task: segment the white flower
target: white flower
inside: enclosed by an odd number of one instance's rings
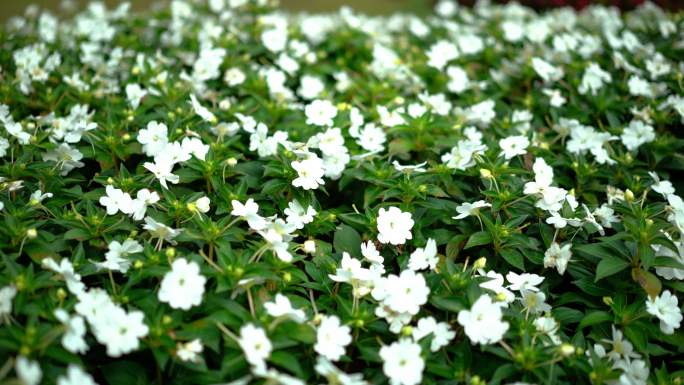
[[[311,206],[307,206],[306,211],[297,200],[292,200],[294,201],[289,202],[288,207],[283,211],[286,215],[286,221],[297,229],[302,229],[304,225],[312,222],[316,213],[315,209]]]
[[[567,100],[563,95],[560,90],[556,89],[549,89],[547,88],[542,90],[542,91],[545,95],[549,97],[549,104],[553,107],[560,107],[564,105],[567,101]]]
[[[84,292],[85,286],[81,281],[81,275],[75,272],[73,265],[67,258],[61,258],[59,265],[50,257],[46,257],[41,262],[44,267],[62,276],[64,279],[68,289],[71,293],[78,296]]]
[[[290,164],[299,176],[292,181],[292,185],[296,187],[300,187],[306,190],[316,189],[325,183],[322,178],[325,172],[323,162],[315,154],[311,154],[308,158],[300,161],[294,161]]]
[[[632,120],[628,126],[624,128],[622,135],[620,137],[623,143],[628,150],[633,151],[643,144],[651,142],[655,140],[656,136],[654,128],[652,126],[645,124],[640,120]]]
[[[678,305],[678,298],[668,290],[665,290],[658,296],[654,298],[648,297],[646,303],[646,309],[648,313],[659,318],[661,331],[666,334],[673,334],[675,329],[679,328],[683,318],[681,310]]]
[[[601,89],[605,83],[609,83],[613,80],[610,74],[602,69],[599,65],[595,63],[591,63],[584,73],[580,84],[578,88],[579,93],[583,95],[590,93],[593,95],[596,95],[597,91]]]
[[[329,100],[315,100],[305,107],[306,123],[321,126],[333,126],[333,119],[337,114],[338,110]]]
[[[372,241],[369,240],[361,244],[361,252],[363,257],[370,262],[374,264],[383,264],[384,258],[382,257]]]
[[[113,215],[120,211],[126,214],[132,214],[134,207],[133,200],[129,194],[115,188],[111,185],[107,185],[105,191],[106,195],[99,198],[99,203],[105,207],[108,215]]]
[[[401,165],[398,161],[394,160],[392,164],[396,171],[403,172],[411,173],[413,172],[420,173],[425,172],[427,171],[425,167],[427,164],[427,162],[423,162],[415,165]]]
[[[323,154],[333,156],[338,152],[345,151],[343,148],[344,146],[344,138],[339,128],[329,128],[324,132],[316,135],[311,139],[315,139],[316,144]]]
[[[238,342],[240,346],[244,351],[246,360],[255,367],[265,369],[265,360],[270,356],[272,349],[272,345],[270,341],[262,328],[257,327],[250,323],[242,326],[240,330],[240,334]]]
[[[265,303],[264,306],[268,314],[274,317],[285,317],[290,319],[298,323],[303,323],[306,319],[306,315],[303,310],[299,309],[294,309],[291,304],[290,300],[285,296],[279,293],[275,297],[274,301]]]
[[[162,302],[168,303],[172,308],[176,309],[189,310],[191,307],[200,305],[205,288],[206,278],[200,274],[199,265],[193,261],[188,262],[185,258],[181,258],[174,261],[171,267],[173,269],[164,275],[158,295],[158,299]]]
[[[127,272],[131,265],[131,261],[127,259],[128,255],[138,253],[143,251],[142,245],[138,242],[132,239],[127,239],[122,243],[115,241],[109,242],[108,249],[109,249],[105,255],[106,260],[101,263],[97,263],[98,267],[108,269],[114,271],[119,271],[123,273]]]
[[[79,315],[69,316],[65,310],[60,308],[54,311],[55,316],[66,328],[61,340],[63,346],[68,352],[83,354],[88,350],[88,346],[85,340],[86,328],[84,318]]]
[[[620,376],[617,383],[621,385],[646,385],[649,377],[649,369],[646,365],[645,361],[639,359],[635,360],[620,360],[614,364],[614,368],[620,369],[624,372]]]
[[[450,61],[457,58],[459,56],[459,52],[458,47],[454,44],[448,41],[444,40],[440,40],[431,46],[429,50],[425,53],[428,57],[428,65],[437,69],[442,70],[446,65]]]
[[[204,161],[209,150],[210,146],[203,143],[201,139],[187,137],[182,140],[181,145],[182,151],[187,154],[195,156],[198,159]]]
[[[159,222],[158,222],[148,215],[145,219],[145,224],[142,229],[148,230],[151,234],[153,238],[157,238],[159,239],[157,248],[161,248],[161,242],[165,240],[173,243],[173,239],[179,235],[182,229],[174,229]]]
[[[385,244],[399,245],[405,243],[407,239],[412,239],[411,229],[415,225],[410,212],[402,212],[398,207],[391,207],[387,210],[384,208],[380,208],[377,219],[378,241]]]
[[[0,291],[0,318],[11,314],[12,310],[12,302],[17,293],[16,287],[12,286],[4,286]]]
[[[572,254],[571,251],[572,243],[567,243],[561,247],[558,243],[552,242],[550,246],[545,253],[543,262],[545,267],[556,268],[559,274],[563,275],[567,267],[567,265],[570,260]]]
[[[233,87],[242,84],[246,80],[246,76],[244,72],[238,68],[234,67],[226,70],[224,74],[223,80],[228,86]]]
[[[409,259],[408,268],[415,271],[421,270],[425,269],[429,267],[430,270],[434,270],[439,260],[437,256],[437,249],[435,240],[430,238],[424,248],[418,248],[410,255]]]
[[[525,155],[527,152],[527,147],[529,147],[530,143],[529,139],[525,136],[519,135],[521,136],[512,136],[504,138],[499,141],[499,145],[502,150],[502,154],[505,158],[505,159],[509,160],[518,155]]]
[[[471,203],[466,202],[457,206],[456,211],[460,214],[451,218],[456,220],[465,218],[469,216],[479,216],[479,208],[490,207],[492,205],[482,200]]]
[[[538,75],[546,82],[553,82],[561,79],[564,74],[562,69],[555,67],[541,58],[533,57],[531,62],[533,68]]]
[[[356,141],[364,150],[371,152],[380,152],[384,150],[384,145],[387,139],[387,137],[383,129],[379,127],[373,123],[368,123],[363,126],[359,133],[359,136]]]
[[[461,310],[458,314],[458,323],[463,326],[466,334],[473,344],[491,344],[500,341],[503,337],[504,333],[508,330],[509,326],[508,322],[503,321],[501,307],[504,305],[500,303],[493,303],[489,295],[484,294],[477,299],[470,310]]]
[[[312,100],[318,98],[322,94],[325,89],[325,85],[322,80],[318,77],[309,75],[303,75],[300,79],[300,86],[297,92],[301,98],[308,100]]]
[[[507,281],[510,283],[509,289],[516,291],[539,291],[538,285],[544,281],[544,277],[534,274],[526,273],[518,274],[511,271],[506,276]]]
[[[524,310],[529,313],[533,314],[537,314],[551,311],[551,306],[545,302],[547,296],[542,292],[538,292],[523,290],[521,292],[521,296],[520,301],[522,302]]]
[[[369,385],[363,378],[362,374],[354,373],[356,374],[348,374],[343,372],[333,365],[331,361],[324,357],[318,355],[315,367],[316,372],[327,379],[329,384],[352,385]]]
[[[66,376],[59,376],[57,379],[57,385],[98,385],[91,376],[78,366],[72,364],[68,366]]]
[[[26,385],[39,385],[42,378],[42,371],[38,362],[30,360],[23,356],[16,357],[15,368],[16,372],[21,384]]]
[[[372,293],[373,298],[379,301],[393,311],[399,313],[407,313],[411,315],[415,315],[420,311],[420,306],[424,305],[427,301],[430,291],[423,276],[411,270],[408,269],[401,272],[399,276],[392,274],[376,280]]]
[[[490,279],[486,281],[479,284],[480,287],[490,290],[495,293],[498,300],[502,300],[508,303],[512,303],[515,299],[515,295],[509,290],[505,287],[504,283],[504,279],[503,275],[491,270],[482,276]]]
[[[641,96],[649,98],[653,98],[655,95],[653,85],[646,80],[636,75],[632,75],[628,81],[628,86],[630,95],[637,96]]]
[[[178,184],[180,180],[179,176],[172,173],[172,171],[174,164],[172,160],[167,156],[162,156],[158,157],[155,157],[155,162],[145,162],[142,166],[154,174],[155,177],[165,189],[168,189],[167,181],[174,184]]]
[[[612,350],[605,355],[611,360],[616,361],[622,359],[641,358],[640,354],[634,351],[633,344],[628,340],[624,338],[622,331],[616,329],[614,325],[612,325],[612,339],[603,339],[600,341],[605,342],[611,344]]]
[[[458,66],[452,65],[447,68],[446,72],[449,79],[447,84],[447,88],[450,92],[458,94],[464,91],[470,87],[470,83],[466,72],[462,68]]]
[[[391,385],[416,385],[421,383],[423,370],[424,370],[425,364],[421,355],[421,346],[408,339],[402,339],[388,346],[386,345],[381,348],[379,354],[383,361],[383,372],[389,377]]]
[[[191,104],[195,113],[199,116],[205,121],[214,124],[218,121],[215,115],[205,107],[201,105],[194,94],[190,94]]]
[[[141,189],[136,193],[136,197],[133,201],[133,209],[131,215],[134,220],[142,220],[145,216],[146,211],[148,206],[152,205],[156,203],[160,200],[159,194],[157,192],[146,189]]]
[[[451,330],[448,323],[444,322],[437,322],[434,317],[428,316],[419,320],[416,327],[413,328],[412,335],[415,341],[417,342],[424,337],[432,333],[432,338],[430,350],[434,353],[443,347],[448,345],[451,340],[455,337],[455,332]]]
[[[163,123],[159,123],[155,121],[150,121],[147,125],[146,129],[138,130],[137,141],[143,145],[143,150],[147,156],[155,156],[161,152],[165,148],[168,143],[168,127]]]
[[[144,89],[137,83],[131,83],[126,85],[125,90],[127,99],[133,110],[135,110],[139,107],[141,99],[146,96],[148,92]]]
[[[93,326],[96,339],[107,347],[107,355],[111,357],[119,357],[124,354],[127,354],[137,349],[139,345],[139,338],[146,337],[150,329],[143,323],[144,315],[141,311],[135,311],[127,312],[119,306],[114,305],[107,307],[105,311],[98,318]]]
[[[674,243],[677,248],[677,252],[676,252],[665,246],[661,245],[653,245],[652,247],[655,249],[657,257],[662,257],[671,258],[675,261],[684,264],[684,242],[680,241],[675,241]],[[660,276],[668,280],[684,280],[684,269],[673,267],[668,267],[660,266],[656,268],[656,273]]]
[[[231,201],[232,208],[231,215],[237,216],[247,221],[251,229],[256,230],[261,230],[265,228],[266,224],[266,220],[258,214],[259,205],[250,197],[244,204],[236,200]]]
[[[675,193],[674,185],[668,180],[660,180],[659,176],[654,171],[648,173],[654,181],[651,187],[654,191],[662,195],[666,198],[670,195]]]
[[[185,343],[177,343],[176,354],[180,360],[187,362],[199,362],[201,359],[201,354],[203,350],[203,345],[200,339],[197,338],[193,340]]]
[[[193,207],[198,211],[201,213],[207,213],[210,209],[210,200],[208,197],[204,196],[199,198],[193,202],[191,202],[191,207]]]
[[[341,326],[339,317],[332,315],[330,316],[322,316],[321,322],[317,329],[317,341],[314,347],[315,351],[325,357],[332,361],[337,361],[345,352],[345,348],[352,340],[349,326]]]
[[[368,269],[362,268],[361,263],[358,259],[351,257],[347,252],[343,252],[342,261],[341,259],[340,266],[336,270],[335,274],[330,274],[329,276],[333,281],[350,283],[355,280],[366,280],[370,277]]]

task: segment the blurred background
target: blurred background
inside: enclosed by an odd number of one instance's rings
[[[395,12],[410,12],[420,14],[430,13],[437,0],[279,0],[284,9],[295,11],[320,12],[329,12],[338,10],[340,6],[346,5],[350,6],[357,11],[369,14],[385,14]],[[0,0],[0,23],[12,16],[22,15],[30,4],[34,4],[57,11],[62,7],[70,7],[74,9],[82,9],[89,0]],[[592,4],[613,5],[623,9],[630,9],[644,2],[644,0],[519,0],[520,3],[539,9],[562,6],[571,6],[577,8],[582,8]],[[684,0],[655,0],[654,2],[667,9],[684,9]],[[133,10],[142,10],[148,8],[151,4],[160,2],[160,0],[130,0]],[[125,0],[103,0],[106,4],[113,6]],[[460,4],[472,5],[475,0],[459,0]],[[491,0],[495,2],[508,2],[505,0]]]

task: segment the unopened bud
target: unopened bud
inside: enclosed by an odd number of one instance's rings
[[[308,253],[309,254],[313,254],[316,250],[316,245],[314,240],[308,240],[304,242],[303,247],[304,252]]]
[[[485,267],[487,261],[486,257],[480,257],[475,261],[474,265],[473,265],[475,269],[481,269]]]
[[[228,166],[233,167],[238,163],[237,159],[233,157],[230,158],[226,160]]]
[[[566,357],[574,354],[575,352],[575,347],[572,345],[568,343],[564,343],[560,346],[560,350],[559,348],[561,355],[562,355]]]
[[[480,172],[480,176],[485,179],[491,179],[493,176],[490,170],[486,169],[480,169],[479,172]]]
[[[173,247],[168,247],[165,252],[166,257],[169,258],[174,258],[176,254],[176,249]]]
[[[36,238],[38,234],[36,229],[35,228],[31,228],[26,231],[26,237],[29,239],[34,239]]]
[[[630,189],[626,189],[624,195],[625,200],[629,203],[633,202],[635,197],[634,198],[634,194]]]
[[[612,297],[606,296],[602,298],[603,302],[608,306],[611,306],[613,303]]]
[[[401,332],[402,335],[406,336],[410,336],[412,335],[413,329],[410,325],[405,325],[407,326],[402,327]]]
[[[63,288],[59,288],[57,291],[57,296],[58,300],[62,301],[67,297],[67,293]]]
[[[283,275],[283,281],[287,283],[291,282],[292,278],[292,274],[289,272],[284,272]]]

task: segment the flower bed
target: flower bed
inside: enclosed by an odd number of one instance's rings
[[[95,3],[73,18],[61,20],[44,11],[11,20],[0,33],[0,221],[0,335],[1,379],[27,384],[383,384],[614,384],[679,383],[684,375],[680,296],[684,288],[684,202],[680,199],[684,111],[682,14],[670,14],[648,4],[622,16],[613,8],[561,9],[539,14],[515,4],[466,8],[440,1],[434,15],[423,19],[409,15],[366,17],[345,9],[333,15],[290,15],[276,11],[263,0],[213,0],[199,4],[175,0],[168,8],[132,15],[124,5],[112,10]]]

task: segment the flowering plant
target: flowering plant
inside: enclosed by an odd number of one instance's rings
[[[152,384],[615,384],[680,383],[684,374],[681,296],[684,291],[684,203],[677,175],[684,167],[681,132],[684,121],[684,19],[648,3],[627,14],[599,5],[578,12],[565,8],[538,14],[515,3],[462,8],[447,0],[437,3],[434,16],[363,16],[345,8],[330,15],[285,14],[265,0],[173,0],[168,7],[140,14],[95,3],[71,18],[59,19],[43,10],[12,19],[0,32],[0,332],[1,380],[27,385]]]

